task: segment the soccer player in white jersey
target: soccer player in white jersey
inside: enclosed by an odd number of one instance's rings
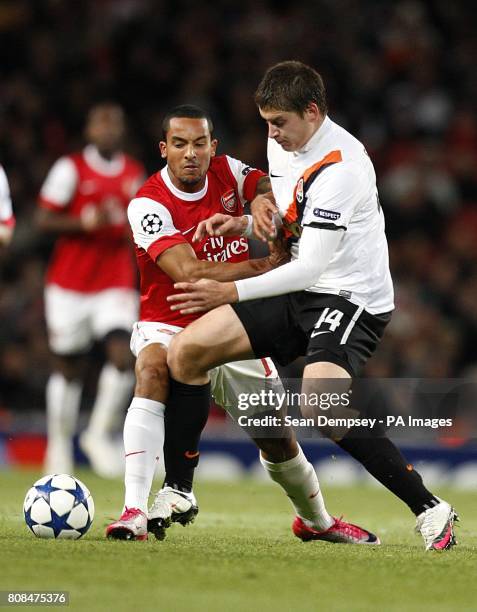
[[[13,214],[9,185],[5,172],[2,166],[0,166],[0,247],[6,247],[10,242],[12,237],[15,224],[15,218]]]
[[[320,75],[310,67],[298,62],[290,61],[278,64],[267,71],[254,96],[260,113],[268,126],[268,155],[273,191],[286,235],[290,237],[292,261],[259,277],[224,283],[209,280],[175,285],[184,292],[168,299],[185,314],[221,307],[203,316],[173,341],[167,355],[171,376],[185,386],[206,384],[209,364],[269,355],[284,365],[299,355],[306,355],[302,391],[320,393],[332,380],[341,379],[347,389],[376,348],[394,307],[383,214],[379,203],[374,168],[362,144],[328,117],[324,85]],[[425,487],[420,476],[405,460],[381,428],[351,427],[347,432],[323,431],[361,463],[367,470],[408,505],[417,517],[417,527],[424,539],[426,549],[448,549],[455,543],[453,526],[456,514],[451,506],[433,495]],[[219,217],[201,225],[196,234],[197,239],[207,230],[216,235],[232,231],[239,221]],[[260,236],[273,234],[275,228],[265,212],[274,206],[262,201],[261,212],[255,214],[253,225]],[[304,539],[314,539],[315,531],[297,517],[293,526],[295,534]],[[315,416],[312,410],[301,407],[306,416]]]
[[[41,189],[39,199],[38,222],[40,229],[56,236],[55,245],[47,272],[45,294],[45,311],[50,347],[54,355],[54,371],[48,380],[46,392],[48,441],[45,469],[48,473],[61,472],[71,473],[73,469],[73,437],[76,431],[87,354],[94,341],[102,342],[106,359],[99,376],[96,396],[87,428],[80,436],[80,445],[98,474],[105,477],[119,476],[123,469],[122,448],[111,438],[122,419],[134,385],[133,358],[129,348],[130,333],[138,311],[137,277],[126,212],[130,200],[145,177],[144,166],[121,151],[125,126],[124,111],[113,102],[95,105],[89,112],[85,132],[88,143],[83,150],[60,158],[52,167]]]
[[[149,178],[129,205],[128,214],[133,233],[141,279],[141,301],[140,320],[134,327],[131,346],[136,357],[136,390],[123,427],[126,459],[124,509],[120,518],[107,527],[106,535],[113,539],[146,540],[149,530],[160,540],[171,521],[187,524],[198,511],[192,488],[193,473],[199,458],[199,438],[208,416],[211,390],[217,403],[237,417],[239,394],[244,391],[258,393],[263,390],[282,389],[275,367],[267,357],[230,364],[211,370],[212,385],[200,385],[192,405],[179,406],[174,399],[184,393],[183,385],[169,378],[167,367],[167,351],[172,338],[199,316],[171,312],[167,299],[174,291],[174,282],[183,279],[207,278],[225,280],[256,276],[281,263],[281,252],[262,259],[249,260],[247,239],[239,234],[248,225],[244,222],[235,234],[227,238],[205,236],[202,241],[191,242],[197,225],[214,213],[226,212],[243,223],[243,202],[270,191],[270,181],[264,173],[226,155],[215,155],[217,141],[211,137],[213,127],[210,117],[197,106],[183,105],[168,112],[163,123],[163,139],[160,144],[161,154],[168,164]],[[261,448],[263,465],[270,477],[282,487],[293,503],[296,513],[319,533],[318,538],[333,542],[379,544],[379,540],[370,532],[330,516],[326,510],[316,475],[297,443],[292,431],[285,427],[275,439],[257,439],[255,443]],[[163,444],[166,474],[164,483],[147,515],[147,503],[159,454]]]

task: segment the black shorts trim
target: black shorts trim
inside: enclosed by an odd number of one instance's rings
[[[320,363],[325,362],[332,363],[339,366],[348,372],[351,377],[355,377],[355,373],[350,365],[348,359],[333,352],[329,350],[325,349],[320,349],[306,355],[305,361],[306,365],[310,365],[314,363]]]

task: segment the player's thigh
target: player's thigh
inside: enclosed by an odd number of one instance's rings
[[[169,372],[167,366],[167,350],[172,339],[182,328],[165,324],[153,322],[138,322],[134,324],[131,339],[131,351],[136,357],[136,385],[135,396],[144,397],[166,403],[169,389]]]
[[[210,311],[192,323],[172,340],[168,353],[168,361],[171,371],[182,370],[186,363],[198,371],[205,371],[228,361],[250,359],[254,357],[248,336],[240,320],[230,306],[226,305]]]
[[[96,340],[100,340],[104,338],[111,332],[115,330],[124,330],[130,334],[134,323],[138,319],[139,297],[137,291],[127,288],[111,288],[99,292],[92,296],[90,313],[92,329]]]
[[[45,316],[50,347],[53,353],[60,356],[67,356],[86,352],[91,346],[93,342],[93,332],[90,322],[89,312],[90,308],[90,295],[68,290],[55,285],[48,285],[45,289]]]

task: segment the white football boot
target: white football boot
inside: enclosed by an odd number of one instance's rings
[[[446,550],[457,544],[454,533],[454,522],[460,519],[450,504],[440,499],[440,503],[430,508],[417,516],[416,523],[416,532],[420,533],[424,540],[426,550]]]
[[[172,522],[177,522],[185,526],[193,522],[198,513],[198,508],[196,499],[193,493],[186,493],[167,486],[158,491],[148,513],[148,531],[154,534],[157,539],[162,540],[165,536],[165,529],[169,527]]]

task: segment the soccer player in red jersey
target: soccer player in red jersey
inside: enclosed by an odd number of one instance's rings
[[[45,466],[47,472],[73,472],[73,440],[80,403],[85,356],[94,341],[103,341],[106,359],[99,377],[97,393],[88,426],[80,439],[80,445],[88,456],[93,467],[101,476],[113,476],[122,470],[122,456],[110,435],[129,399],[134,385],[133,362],[128,344],[129,334],[138,312],[137,276],[129,234],[126,210],[130,200],[143,180],[145,173],[142,165],[121,151],[125,122],[123,110],[113,102],[95,105],[89,112],[85,132],[88,143],[83,150],[60,158],[52,167],[41,189],[39,200],[38,223],[42,230],[56,234],[57,238],[46,276],[45,311],[50,346],[55,358],[55,368],[48,382],[46,392],[48,443]]]
[[[174,401],[175,394],[183,391],[181,383],[170,379],[167,367],[167,351],[172,338],[196,318],[171,311],[167,299],[174,291],[174,281],[203,278],[229,280],[256,276],[282,263],[284,254],[279,250],[262,259],[249,260],[247,236],[207,237],[198,242],[191,241],[198,224],[215,213],[226,213],[235,217],[242,217],[244,201],[265,198],[270,190],[270,180],[264,173],[226,155],[216,155],[217,141],[211,137],[213,128],[211,118],[199,108],[187,105],[174,109],[164,118],[161,156],[168,161],[165,167],[148,179],[129,206],[128,215],[133,232],[141,278],[141,300],[140,321],[134,326],[131,347],[136,357],[136,390],[123,427],[126,461],[124,510],[121,518],[107,527],[106,534],[115,539],[146,540],[149,529],[161,540],[171,520],[186,524],[193,519],[198,510],[192,487],[193,474],[199,458],[198,443],[207,419],[211,392],[217,402],[233,416],[238,414],[239,394],[283,389],[273,362],[267,358],[235,362],[211,370],[211,384],[202,387],[200,401],[181,409]],[[319,530],[324,540],[355,543],[380,543],[376,536],[362,529],[331,517],[326,510],[315,471],[304,455],[290,429],[282,428],[280,438],[257,439],[263,464],[270,477],[285,490],[299,516]],[[160,449],[164,445],[166,479],[147,516],[147,502]],[[247,218],[243,217],[242,232],[247,233]],[[264,413],[268,407],[259,406],[256,413]]]
[[[0,247],[8,245],[11,240],[15,223],[15,218],[13,214],[9,187],[7,178],[4,170],[2,166],[0,166]]]

